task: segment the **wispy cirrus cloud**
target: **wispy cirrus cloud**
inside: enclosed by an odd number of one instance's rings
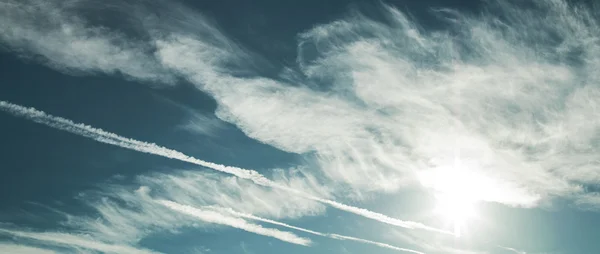
[[[168,84],[174,82],[174,77],[151,57],[152,48],[147,41],[137,40],[121,31],[115,31],[101,25],[95,24],[81,15],[81,11],[91,13],[103,8],[93,8],[98,3],[93,1],[47,1],[27,0],[23,1],[3,0],[0,4],[0,38],[7,49],[13,51],[22,56],[38,60],[53,68],[73,74],[121,74],[128,78],[149,81],[154,84]]]
[[[218,104],[217,115],[222,119],[235,124],[251,137],[289,152],[316,155],[314,159],[328,178],[343,183],[358,193],[394,192],[417,182],[434,189],[422,175],[444,173],[453,165],[455,154],[460,154],[461,165],[475,178],[461,179],[461,184],[480,190],[477,199],[511,205],[530,207],[553,197],[577,198],[583,192],[581,185],[594,184],[596,159],[593,144],[596,122],[587,120],[585,125],[576,124],[587,119],[595,119],[595,96],[598,77],[592,70],[599,57],[598,46],[594,39],[598,32],[597,21],[587,9],[556,0],[547,2],[536,1],[527,9],[520,8],[517,2],[489,3],[489,12],[472,15],[444,9],[436,10],[444,29],[427,32],[397,9],[385,6],[383,23],[355,13],[344,19],[312,29],[301,34],[298,49],[299,75],[286,74],[281,80],[262,77],[243,78],[219,69],[226,63],[208,67],[203,61],[210,52],[201,38],[181,35],[171,41],[161,41],[156,54],[161,63],[182,75],[215,98]],[[234,62],[239,51],[231,50],[226,55]]]
[[[176,233],[183,229],[190,230],[199,230],[214,228],[220,229],[224,226],[240,228],[250,232],[272,237],[277,237],[291,243],[305,245],[309,243],[308,239],[297,237],[287,232],[261,228],[256,225],[239,220],[234,216],[196,209],[192,210],[175,204],[184,203],[200,207],[205,206],[223,206],[228,205],[244,211],[250,211],[270,217],[296,218],[300,216],[321,214],[323,207],[304,199],[290,198],[235,177],[226,177],[197,170],[172,171],[168,174],[154,174],[139,176],[135,183],[142,186],[136,189],[129,185],[110,185],[102,186],[101,190],[84,192],[79,197],[80,201],[92,210],[84,215],[68,215],[61,224],[64,228],[79,232],[84,232],[95,240],[131,246],[139,245],[141,241],[157,234]],[[156,200],[171,200],[162,204]]]
[[[192,216],[206,222],[220,224],[244,230],[249,232],[271,237],[288,242],[301,245],[309,246],[311,243],[310,239],[300,237],[288,232],[277,230],[278,229],[265,228],[259,225],[250,223],[242,219],[225,215],[211,210],[205,210],[189,206],[166,200],[158,200],[157,202],[169,208],[178,212]]]
[[[30,246],[18,244],[16,244],[8,242],[0,242],[0,253],[26,254],[56,254],[57,252],[47,249]]]
[[[125,253],[144,254],[157,253],[149,250],[139,249],[131,246],[98,242],[87,236],[73,234],[69,233],[51,232],[35,232],[7,229],[0,229],[0,234],[9,235],[15,237],[28,239],[51,245],[69,247],[77,247],[89,250],[98,251],[105,253]],[[19,247],[15,248],[18,252]]]

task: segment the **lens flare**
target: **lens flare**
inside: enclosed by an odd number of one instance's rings
[[[475,215],[475,200],[465,196],[458,195],[446,193],[441,193],[436,196],[437,202],[435,210],[436,213],[443,217],[445,221],[451,223],[453,227],[454,234],[456,237],[460,237],[462,233],[462,229],[466,226],[467,221]]]
[[[434,210],[435,214],[441,217],[445,223],[451,224],[456,237],[461,237],[463,229],[467,226],[467,221],[476,215],[475,205],[481,198],[479,191],[484,191],[484,188],[480,188],[483,181],[473,172],[461,167],[459,163],[455,161],[454,165],[447,167],[442,167],[423,172],[419,176],[422,184],[427,187],[431,188],[435,191],[436,205]]]

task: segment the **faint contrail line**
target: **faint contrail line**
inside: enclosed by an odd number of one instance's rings
[[[10,235],[14,237],[31,239],[31,240],[44,242],[51,245],[70,247],[77,249],[81,248],[86,249],[93,250],[104,253],[120,253],[143,254],[156,254],[158,253],[150,250],[142,249],[127,245],[121,245],[114,243],[107,243],[94,240],[90,236],[55,232],[32,232],[2,228],[0,228],[0,235]]]
[[[210,208],[218,210],[222,210],[239,217],[263,222],[288,228],[308,233],[319,236],[326,237],[333,239],[340,240],[347,240],[359,242],[374,245],[381,247],[400,251],[413,253],[418,254],[425,254],[425,253],[414,250],[399,247],[388,244],[375,241],[368,240],[360,238],[329,233],[323,233],[299,227],[294,226],[281,222],[260,217],[250,214],[238,212],[230,208],[213,207],[209,207]]]
[[[157,200],[158,203],[167,207],[175,211],[195,217],[205,222],[229,226],[235,228],[241,229],[245,231],[261,235],[275,238],[287,242],[300,245],[309,246],[311,245],[311,240],[294,235],[293,233],[271,228],[265,228],[257,224],[249,223],[240,216],[230,217],[218,212],[213,209],[206,210],[166,200]]]
[[[338,209],[378,221],[395,226],[413,229],[421,229],[441,233],[453,235],[452,232],[428,226],[419,222],[405,221],[397,219],[365,209],[351,206],[331,200],[325,199],[307,194],[301,191],[285,186],[279,184],[265,177],[257,171],[222,165],[201,160],[184,154],[178,151],[170,149],[151,143],[136,140],[128,138],[87,125],[79,123],[60,117],[51,115],[31,107],[26,107],[4,101],[0,101],[0,109],[13,115],[25,118],[35,122],[82,136],[104,143],[142,152],[191,163],[249,180],[259,185],[278,189],[293,193],[308,199],[322,203]]]
[[[514,248],[498,245],[496,247],[506,250],[513,252],[517,254],[528,254],[524,251],[518,250]]]

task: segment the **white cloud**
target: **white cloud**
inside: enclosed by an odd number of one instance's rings
[[[204,210],[170,201],[164,200],[158,200],[159,203],[171,209],[189,215],[206,222],[220,224],[244,230],[253,233],[271,237],[287,242],[307,246],[311,245],[311,241],[308,239],[299,237],[294,234],[287,232],[269,228],[265,228],[259,225],[250,223],[242,219],[225,215],[211,210]]]
[[[93,25],[78,13],[83,7],[87,8],[96,4],[89,1],[73,1],[5,0],[0,3],[0,41],[9,49],[25,56],[40,60],[51,67],[71,73],[101,73],[112,74],[121,73],[130,78],[166,84],[174,81],[172,76],[147,53],[153,50],[147,42],[133,39],[120,32],[111,30],[101,25]],[[121,11],[133,14],[127,9]],[[125,8],[126,4],[120,4]]]
[[[473,254],[496,253],[473,246],[469,249],[456,243],[455,238],[433,236],[429,234],[423,234],[422,232],[412,231],[403,231],[403,232],[393,229],[387,236],[393,239],[401,241],[411,245],[418,246],[426,253],[455,254]],[[492,246],[491,249],[496,249],[496,246]]]
[[[140,178],[140,183],[150,188],[160,194],[160,198],[171,200],[176,202],[195,206],[210,205],[217,205],[251,213],[276,218],[297,218],[324,213],[325,207],[317,202],[285,192],[259,186],[251,182],[232,177],[227,177],[196,171],[188,171],[174,172],[167,175],[159,174]],[[286,176],[275,174],[276,182],[283,186],[289,186],[299,190],[314,191],[319,191],[326,195],[328,190],[319,186],[311,186],[302,175],[292,175]]]
[[[481,185],[482,178],[487,184],[481,200],[519,206],[532,207],[552,197],[573,197],[582,193],[581,185],[594,184],[599,176],[594,169],[598,164],[597,141],[598,117],[596,87],[600,79],[593,69],[600,60],[600,49],[594,38],[600,33],[597,23],[590,11],[556,0],[546,2],[536,1],[531,9],[520,8],[517,3],[491,3],[493,11],[503,14],[503,21],[491,11],[478,16],[469,16],[446,10],[438,12],[451,20],[444,29],[432,32],[424,31],[397,10],[388,7],[385,22],[377,22],[358,15],[317,27],[301,35],[298,62],[307,80],[295,79],[287,83],[259,77],[247,78],[231,77],[228,73],[204,66],[199,60],[209,51],[203,50],[188,54],[190,60],[164,61],[173,58],[158,57],[172,68],[187,76],[217,100],[219,117],[240,127],[248,136],[290,152],[313,153],[324,174],[334,182],[344,183],[358,193],[383,191],[392,192],[411,185],[421,172],[429,172],[451,167],[457,151],[464,167],[475,176],[474,181],[460,181],[474,189]],[[202,44],[197,41],[179,41],[177,46]],[[308,83],[322,86],[318,90]],[[195,47],[185,47],[193,52]]]
[[[220,120],[214,117],[209,116],[195,112],[191,111],[190,110],[188,120],[180,126],[181,129],[192,133],[209,136],[210,137],[217,138],[220,131],[226,128],[225,124]]]
[[[76,247],[108,253],[130,253],[134,254],[136,253],[143,254],[156,253],[151,251],[124,245],[112,244],[96,241],[87,236],[56,232],[32,232],[8,229],[0,229],[0,234],[7,234],[16,237],[29,239],[42,242],[49,244],[68,247]]]
[[[23,245],[4,242],[0,242],[0,253],[22,254],[54,254],[58,253],[52,250],[35,247]]]
[[[299,34],[298,63],[301,73],[293,73],[293,68],[286,68],[287,77],[296,77],[286,82],[249,75],[254,55],[230,40],[201,15],[175,4],[158,3],[165,21],[153,16],[145,19],[140,14],[146,7],[122,6],[139,12],[131,18],[139,23],[131,26],[148,36],[148,41],[133,41],[120,33],[86,24],[84,17],[64,14],[76,11],[83,1],[75,1],[68,4],[6,1],[2,39],[7,47],[44,55],[56,65],[71,70],[113,73],[117,70],[137,79],[161,79],[165,69],[185,77],[217,100],[219,117],[240,127],[248,136],[290,152],[312,154],[325,176],[357,198],[380,191],[395,192],[415,183],[419,171],[445,167],[458,149],[463,161],[476,173],[493,180],[492,190],[508,190],[503,194],[492,194],[482,199],[511,205],[532,206],[551,197],[570,197],[581,193],[580,185],[593,184],[600,177],[594,169],[597,165],[596,130],[600,124],[597,120],[595,86],[600,80],[594,69],[600,61],[600,50],[595,38],[599,32],[598,23],[590,10],[557,0],[535,1],[531,8],[521,8],[514,2],[490,2],[489,11],[478,15],[465,15],[453,10],[438,9],[438,15],[447,21],[436,31],[426,31],[399,11],[386,5],[383,21],[377,22],[357,13]],[[23,18],[36,15],[48,21],[46,27]],[[65,51],[61,39],[74,43],[73,50]],[[140,49],[139,44],[151,49]]]
[[[138,177],[137,182],[143,186],[136,190],[123,186],[107,186],[101,191],[96,193],[92,192],[85,193],[79,198],[94,211],[86,216],[70,216],[64,225],[85,232],[98,240],[128,244],[135,244],[147,237],[159,232],[176,232],[183,227],[199,228],[210,227],[211,221],[201,222],[191,217],[178,213],[156,201],[157,199],[184,204],[196,207],[209,206],[229,206],[241,211],[250,212],[276,218],[295,218],[303,216],[318,215],[324,211],[324,207],[316,202],[296,197],[290,196],[258,186],[250,182],[233,177],[225,177],[197,170],[173,171],[168,174],[155,174]],[[298,181],[297,176],[289,176],[289,185],[296,185]],[[280,184],[286,184],[285,180],[281,180]]]
[[[212,115],[207,112],[197,112],[194,108],[190,107],[168,98],[158,97],[163,101],[185,112],[187,116],[183,123],[178,126],[179,129],[192,133],[207,136],[214,138],[218,138],[220,132],[224,130],[228,127],[226,123]]]
[[[596,70],[600,63],[599,26],[593,12],[560,0],[534,1],[531,8],[521,8],[517,2],[506,1],[490,2],[489,10],[479,15],[467,15],[451,10],[437,10],[444,21],[438,30],[426,31],[399,11],[386,6],[384,21],[376,21],[355,13],[343,19],[318,26],[299,35],[297,73],[290,68],[278,79],[255,76],[247,65],[253,61],[252,54],[230,40],[201,16],[181,8],[166,8],[166,12],[180,17],[179,21],[141,20],[148,41],[132,41],[122,34],[86,24],[84,19],[65,15],[71,10],[53,2],[32,5],[33,1],[6,1],[1,2],[0,39],[10,49],[42,55],[51,66],[63,70],[84,72],[123,73],[134,79],[171,81],[171,72],[183,77],[216,99],[218,105],[217,116],[237,126],[250,137],[283,150],[306,155],[321,171],[312,168],[301,177],[270,179],[254,171],[206,162],[157,145],[131,139],[5,102],[0,104],[6,110],[48,125],[114,145],[185,161],[250,180],[262,186],[234,178],[187,171],[171,175],[140,176],[139,183],[161,191],[162,198],[195,206],[219,205],[250,213],[277,218],[294,218],[321,213],[324,208],[318,202],[394,225],[427,228],[422,224],[397,220],[371,211],[345,205],[326,198],[345,195],[360,198],[380,192],[392,193],[421,184],[430,190],[443,191],[446,185],[434,181],[454,165],[457,154],[468,177],[459,177],[456,183],[477,193],[477,199],[530,208],[557,197],[572,199],[577,206],[597,208],[600,201],[596,194],[585,193],[585,186],[596,184],[600,177],[596,169],[600,160],[598,148],[600,75]],[[122,234],[127,236],[126,242],[136,242],[154,230],[175,230],[189,220],[178,215],[164,212],[166,208],[151,203],[148,195],[119,187],[102,193],[110,198],[90,203],[103,219],[76,218],[71,222],[101,239],[115,239]],[[33,15],[47,21],[46,27],[24,18]],[[114,200],[134,201],[135,210],[118,204]],[[277,193],[264,187],[278,188],[301,196]],[[67,42],[72,43],[72,50],[64,50]]]

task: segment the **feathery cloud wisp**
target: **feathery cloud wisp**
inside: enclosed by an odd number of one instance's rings
[[[10,235],[16,237],[29,239],[42,242],[53,245],[69,247],[76,247],[108,253],[121,253],[144,254],[153,254],[155,252],[124,245],[106,243],[95,241],[88,237],[68,233],[48,232],[31,232],[7,229],[0,229],[0,234]]]
[[[56,254],[58,253],[52,250],[35,247],[24,245],[16,244],[5,242],[0,242],[0,253],[22,254]]]
[[[101,26],[93,26],[75,13],[84,6],[80,1],[72,1],[2,0],[0,4],[0,39],[7,48],[27,58],[36,58],[51,67],[65,72],[77,74],[98,73],[115,74],[119,73],[129,78],[164,84],[174,82],[174,77],[170,74],[148,53],[151,49],[150,45],[143,41],[136,41],[123,33],[114,31]]]
[[[204,210],[170,201],[166,200],[158,200],[159,203],[175,211],[189,215],[206,222],[219,224],[241,229],[253,233],[271,237],[290,243],[308,246],[311,245],[311,240],[297,236],[292,233],[269,228],[265,228],[259,225],[250,223],[240,218],[232,217],[210,210]]]

